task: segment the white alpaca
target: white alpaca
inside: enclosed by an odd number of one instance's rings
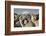
[[[34,26],[38,26],[39,23],[37,19],[36,21],[36,15],[31,15],[31,21],[36,25]]]

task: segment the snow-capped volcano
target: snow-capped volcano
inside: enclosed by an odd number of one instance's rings
[[[29,14],[29,12],[25,11],[21,14]]]

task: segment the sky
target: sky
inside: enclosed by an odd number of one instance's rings
[[[18,8],[14,8],[14,13],[16,13],[20,14],[26,12],[30,13],[37,14],[39,13],[39,9],[28,9]]]

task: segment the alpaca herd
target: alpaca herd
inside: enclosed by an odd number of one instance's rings
[[[29,14],[14,14],[14,27],[35,27],[39,25],[39,15],[37,13],[36,15],[32,14],[31,15]]]

